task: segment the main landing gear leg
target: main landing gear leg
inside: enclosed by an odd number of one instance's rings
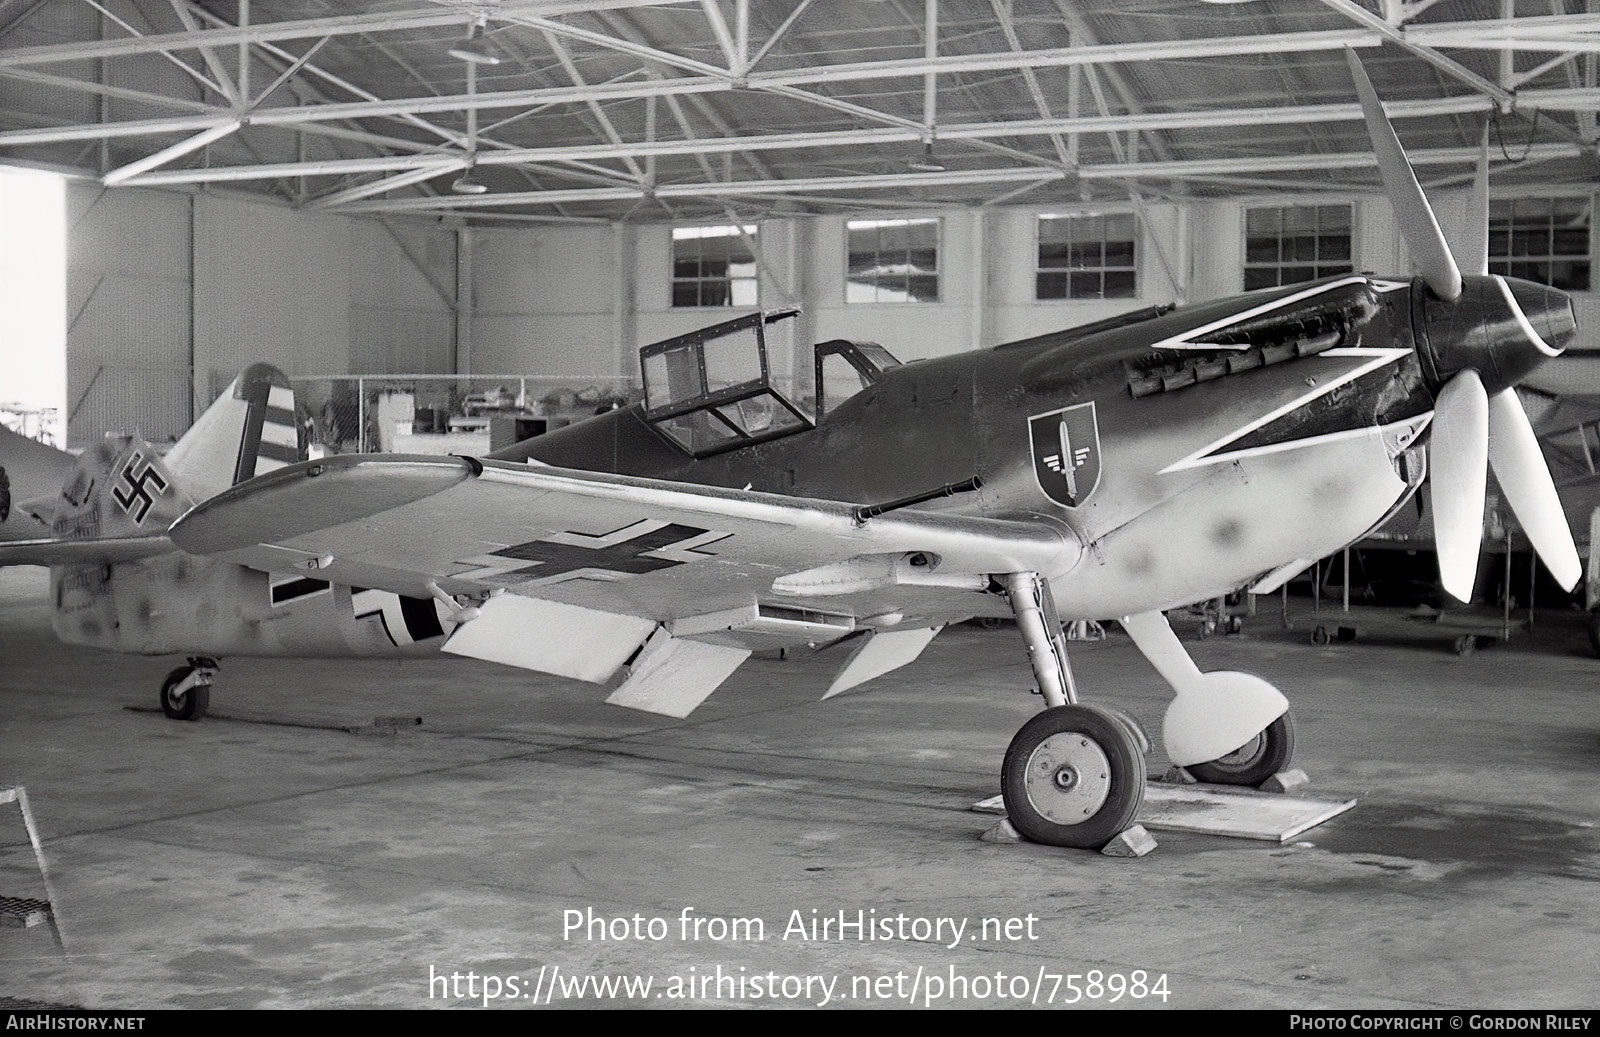
[[[1048,707],[1025,724],[1011,742],[1004,759],[1001,778],[1002,797],[1011,823],[1025,838],[1048,845],[1099,849],[1131,825],[1143,801],[1145,788],[1144,755],[1150,747],[1132,720],[1109,709],[1079,704],[1048,582],[1032,572],[1009,574],[1003,579],[1016,622],[1023,636],[1036,679]]]
[[[215,660],[204,657],[190,657],[188,665],[172,670],[162,684],[160,695],[161,707],[166,716],[172,719],[189,721],[198,720],[206,714],[209,704],[209,691],[220,666]]]
[[[1177,694],[1164,719],[1163,739],[1170,760],[1203,782],[1256,786],[1289,766],[1294,747],[1293,726],[1286,699],[1275,687],[1255,675],[1230,671],[1200,672],[1173,632],[1164,615],[1159,611],[1124,617],[1119,621],[1149,661]]]

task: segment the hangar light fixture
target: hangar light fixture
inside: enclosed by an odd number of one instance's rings
[[[448,50],[448,54],[471,65],[498,65],[501,59],[491,53],[475,39],[478,29],[486,24],[486,18],[480,16],[471,22],[466,40],[461,44]]]
[[[935,156],[932,139],[925,142],[923,151],[920,156],[915,156],[908,161],[908,167],[912,170],[922,172],[945,172],[947,167]]]
[[[473,166],[469,165],[460,177],[451,184],[451,190],[457,194],[476,195],[488,192],[488,185],[473,178]]]

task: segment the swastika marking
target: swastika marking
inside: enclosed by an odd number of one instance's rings
[[[154,497],[164,492],[168,486],[167,482],[139,451],[134,451],[120,475],[120,485],[113,486],[113,498],[124,510],[132,516],[136,524],[142,523],[154,502]],[[151,493],[152,485],[156,493]]]

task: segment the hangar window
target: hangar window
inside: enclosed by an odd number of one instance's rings
[[[755,225],[718,226],[673,228],[672,306],[680,307],[757,306],[757,267],[755,255],[757,230]]]
[[[1303,206],[1251,208],[1246,211],[1244,289],[1250,290],[1294,283],[1352,271],[1352,207],[1348,205]]]
[[[1134,298],[1137,294],[1135,223],[1133,215],[1125,213],[1100,215],[1039,215],[1037,222],[1037,253],[1036,298],[1040,300],[1073,299],[1109,299]]]
[[[936,218],[853,220],[847,223],[848,243],[847,302],[937,302],[939,298],[938,264],[940,220]]]
[[[1591,225],[1593,201],[1590,197],[1553,197],[1491,201],[1489,237],[1490,272],[1542,283],[1562,290],[1588,290],[1591,285]]]

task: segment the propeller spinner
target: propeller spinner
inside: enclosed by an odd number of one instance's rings
[[[1561,354],[1576,332],[1571,302],[1563,292],[1534,283],[1488,274],[1486,248],[1470,245],[1466,273],[1454,256],[1357,56],[1346,51],[1378,162],[1383,186],[1419,272],[1421,305],[1415,309],[1418,350],[1436,402],[1429,447],[1438,556],[1442,586],[1457,599],[1470,600],[1477,570],[1488,467],[1492,467],[1505,497],[1541,559],[1561,585],[1571,590],[1583,573],[1553,481],[1514,386],[1547,358]],[[1480,160],[1473,206],[1487,228],[1487,158]]]

